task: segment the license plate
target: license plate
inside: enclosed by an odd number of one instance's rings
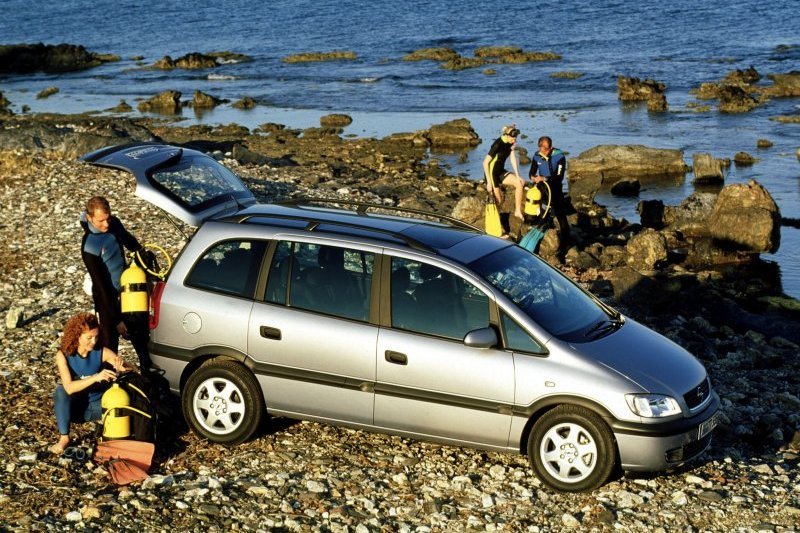
[[[711,432],[714,428],[718,425],[720,417],[720,412],[718,411],[707,420],[700,424],[698,432],[698,439],[701,439]]]

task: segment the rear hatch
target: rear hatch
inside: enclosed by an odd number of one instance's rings
[[[207,220],[236,213],[245,207],[254,204],[256,200],[252,193],[234,173],[211,157],[194,150],[157,143],[136,143],[105,148],[82,156],[81,160],[93,165],[128,171],[136,178],[136,195],[193,227],[198,227]]]

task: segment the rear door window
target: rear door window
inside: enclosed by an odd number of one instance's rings
[[[248,298],[252,298],[257,281],[260,267],[266,247],[266,243],[262,241],[250,240],[233,240],[219,243],[207,250],[195,265],[185,281],[186,285],[204,290]]]

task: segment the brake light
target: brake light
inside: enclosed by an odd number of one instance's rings
[[[166,283],[162,281],[157,281],[153,286],[150,298],[149,311],[149,329],[152,330],[158,326],[160,309],[161,298]]]

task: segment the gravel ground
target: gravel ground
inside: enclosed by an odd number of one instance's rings
[[[481,531],[633,530],[638,531],[795,531],[800,529],[800,473],[798,466],[800,415],[800,349],[785,339],[713,326],[701,316],[635,317],[691,349],[702,359],[723,402],[724,422],[716,431],[712,448],[697,461],[678,470],[651,477],[619,478],[590,494],[557,494],[545,489],[532,474],[525,457],[444,446],[306,422],[272,419],[256,439],[234,448],[208,444],[187,431],[179,414],[168,422],[168,442],[157,454],[158,464],[146,482],[125,489],[112,485],[103,467],[51,456],[46,449],[58,437],[51,408],[56,376],[53,360],[62,323],[74,312],[91,309],[91,300],[81,289],[84,273],[79,251],[81,231],[77,222],[84,200],[95,194],[107,195],[116,214],[144,242],[158,242],[174,253],[180,249],[181,237],[158,212],[133,196],[132,178],[125,174],[99,170],[53,155],[26,152],[4,155],[0,162],[0,310],[4,318],[11,307],[25,308],[21,326],[11,329],[0,323],[0,530],[176,530]],[[241,168],[227,159],[265,199],[303,189],[302,168]],[[76,433],[79,443],[92,446],[92,424],[83,424]],[[135,361],[130,345],[122,342],[122,355]]]

